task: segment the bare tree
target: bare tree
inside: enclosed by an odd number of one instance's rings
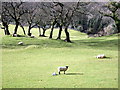
[[[5,35],[10,35],[9,29],[9,25],[11,20],[11,16],[10,18],[9,16],[6,12],[4,8],[2,8],[2,12],[1,17],[2,25],[4,26],[3,30],[4,28]]]
[[[37,8],[38,6],[37,11],[37,12],[36,16],[35,21],[36,26],[39,28],[39,36],[45,37],[45,34],[46,30],[50,28],[51,24],[51,18],[49,14],[49,10],[47,10],[47,9],[44,4],[44,3],[39,2],[41,3],[37,4]],[[43,32],[42,34],[41,32],[41,27]]]
[[[14,20],[15,24],[16,25],[14,30],[14,34],[17,34],[18,26],[19,26],[19,22],[23,14],[24,15],[27,11],[24,7],[24,3],[22,2],[3,2],[3,4],[2,5],[8,15]]]
[[[23,19],[24,19],[28,26],[28,31],[27,35],[30,36],[32,35],[31,30],[33,28],[36,26],[37,14],[38,14],[37,3],[35,2],[30,3],[32,2],[30,2],[25,3],[27,4],[27,8],[26,6],[27,10],[27,13],[23,15]]]
[[[66,3],[64,4],[65,6],[64,5],[65,9],[63,10],[67,12],[64,12],[63,19],[64,17],[63,21],[64,19],[63,24],[65,28],[65,31],[64,29],[66,36],[65,42],[66,41],[67,42],[71,42],[70,37],[68,30],[68,28],[72,21],[74,16],[77,11],[78,9],[79,11],[80,2],[77,2],[73,3]]]
[[[46,2],[48,3],[45,2],[43,3],[41,3],[41,7],[40,7],[43,11],[43,13],[47,15],[48,18],[49,16],[49,20],[52,22],[50,22],[51,26],[51,29],[49,38],[51,39],[53,35],[53,31],[55,26],[58,22],[59,12],[57,11],[58,9],[57,5],[58,6],[56,3],[57,2],[48,2],[50,3]]]
[[[64,8],[64,4],[59,2],[54,2],[55,7],[56,9],[56,13],[58,13],[57,16],[58,17],[57,20],[57,26],[59,27],[59,31],[57,39],[61,39],[61,35],[63,26],[63,18],[62,17]]]
[[[40,9],[43,9],[44,13],[46,13],[48,15],[47,18],[48,16],[51,21],[51,30],[49,38],[51,39],[53,35],[53,31],[55,26],[57,22],[58,14],[55,10],[55,6],[53,2],[49,2],[51,3],[42,3],[42,8]]]
[[[51,22],[49,18],[50,17],[47,17],[44,13],[43,14],[41,10],[41,14],[38,15],[38,19],[37,19],[36,23],[39,29],[39,36],[46,37],[45,33],[47,29],[49,29],[51,27],[50,22]],[[41,29],[39,28],[42,28],[43,32],[44,33],[41,33]]]
[[[43,6],[44,6],[43,8],[46,13],[51,17],[52,26],[50,34],[50,37],[48,38],[52,38],[54,26],[57,25],[59,27],[59,31],[57,39],[61,39],[61,34],[63,27],[66,35],[66,37],[65,41],[70,42],[71,42],[70,37],[68,30],[69,25],[73,22],[73,18],[76,12],[84,13],[80,11],[81,6],[84,6],[88,4],[84,3],[86,4],[79,2],[52,2],[50,3],[44,3]]]
[[[20,24],[19,22],[21,28],[22,28],[24,35],[26,35],[26,33],[24,27],[25,26],[24,21],[21,22],[20,20]]]

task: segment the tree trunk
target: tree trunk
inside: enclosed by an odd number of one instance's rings
[[[31,26],[29,26],[28,31],[28,36],[31,36],[32,35],[30,31],[31,30]]]
[[[2,23],[4,27],[5,36],[6,35],[10,35],[10,32],[9,31],[7,22],[2,21]]]
[[[17,34],[18,26],[19,26],[19,22],[17,21],[16,20],[16,25],[14,30],[14,34]]]
[[[59,31],[57,39],[61,39],[62,27],[62,25],[59,26]]]
[[[20,26],[23,30],[24,35],[26,35],[26,33],[24,27],[25,26],[20,25]]]
[[[53,34],[54,26],[56,23],[56,19],[53,23],[50,34],[49,38],[51,39]]]
[[[8,29],[8,25],[6,25],[5,28],[5,35],[10,35],[10,33]]]
[[[6,25],[6,29],[5,32],[6,30],[6,35],[10,35],[10,33],[8,29],[8,25]]]
[[[39,36],[41,36],[41,30],[39,26],[38,25],[39,31]]]
[[[6,25],[4,29],[5,31],[5,35],[10,35],[10,33],[8,29],[8,25]]]
[[[45,30],[43,27],[43,32],[42,36],[46,37],[45,36],[46,28]]]
[[[54,25],[52,25],[52,26],[49,38],[52,38],[54,27]]]
[[[68,30],[68,26],[66,26],[65,29],[66,38],[65,41],[67,42],[71,42],[70,37]]]

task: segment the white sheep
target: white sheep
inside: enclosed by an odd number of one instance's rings
[[[63,70],[65,75],[65,72],[68,68],[68,66],[63,66],[65,67],[61,66],[63,67],[58,67],[58,72],[60,75],[61,70],[62,72]]]
[[[101,55],[97,55],[96,58],[105,58],[107,57],[103,54],[99,54]]]
[[[32,35],[31,37],[30,35],[30,38],[34,38],[36,37]]]
[[[18,35],[16,34],[11,35],[14,37],[18,37]]]
[[[18,45],[23,45],[23,42],[19,42]]]
[[[51,75],[56,76],[57,74],[55,72]]]

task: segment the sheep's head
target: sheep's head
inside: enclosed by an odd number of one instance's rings
[[[66,66],[67,69],[69,66]]]

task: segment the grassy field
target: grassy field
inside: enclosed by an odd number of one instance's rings
[[[2,45],[1,43],[2,49],[2,87],[5,88],[117,88],[118,86],[118,35],[114,35],[101,37],[93,38],[87,38],[86,34],[81,33],[77,31],[71,30],[69,30],[71,38],[71,40],[75,43],[67,43],[63,41],[59,40],[55,40],[58,32],[58,28],[54,30],[54,39],[51,40],[46,37],[38,37],[38,29],[33,28],[32,32],[36,37],[37,38],[19,37],[4,36],[4,32],[0,32],[0,36],[2,37]],[[53,72],[56,72],[58,75],[57,68],[59,66],[65,66],[66,64],[70,67],[64,76],[63,72],[61,75],[53,76],[52,75]],[[99,54],[104,54],[108,57],[104,59],[97,59],[95,56]],[[17,45],[17,44],[20,40],[21,41],[25,44],[23,46]],[[20,27],[18,32],[19,34],[23,34],[22,29],[21,31]],[[12,31],[14,26],[10,26],[11,33],[14,32]],[[49,29],[46,33],[48,37],[50,31]],[[65,37],[64,31],[63,34],[62,39],[66,38]]]

